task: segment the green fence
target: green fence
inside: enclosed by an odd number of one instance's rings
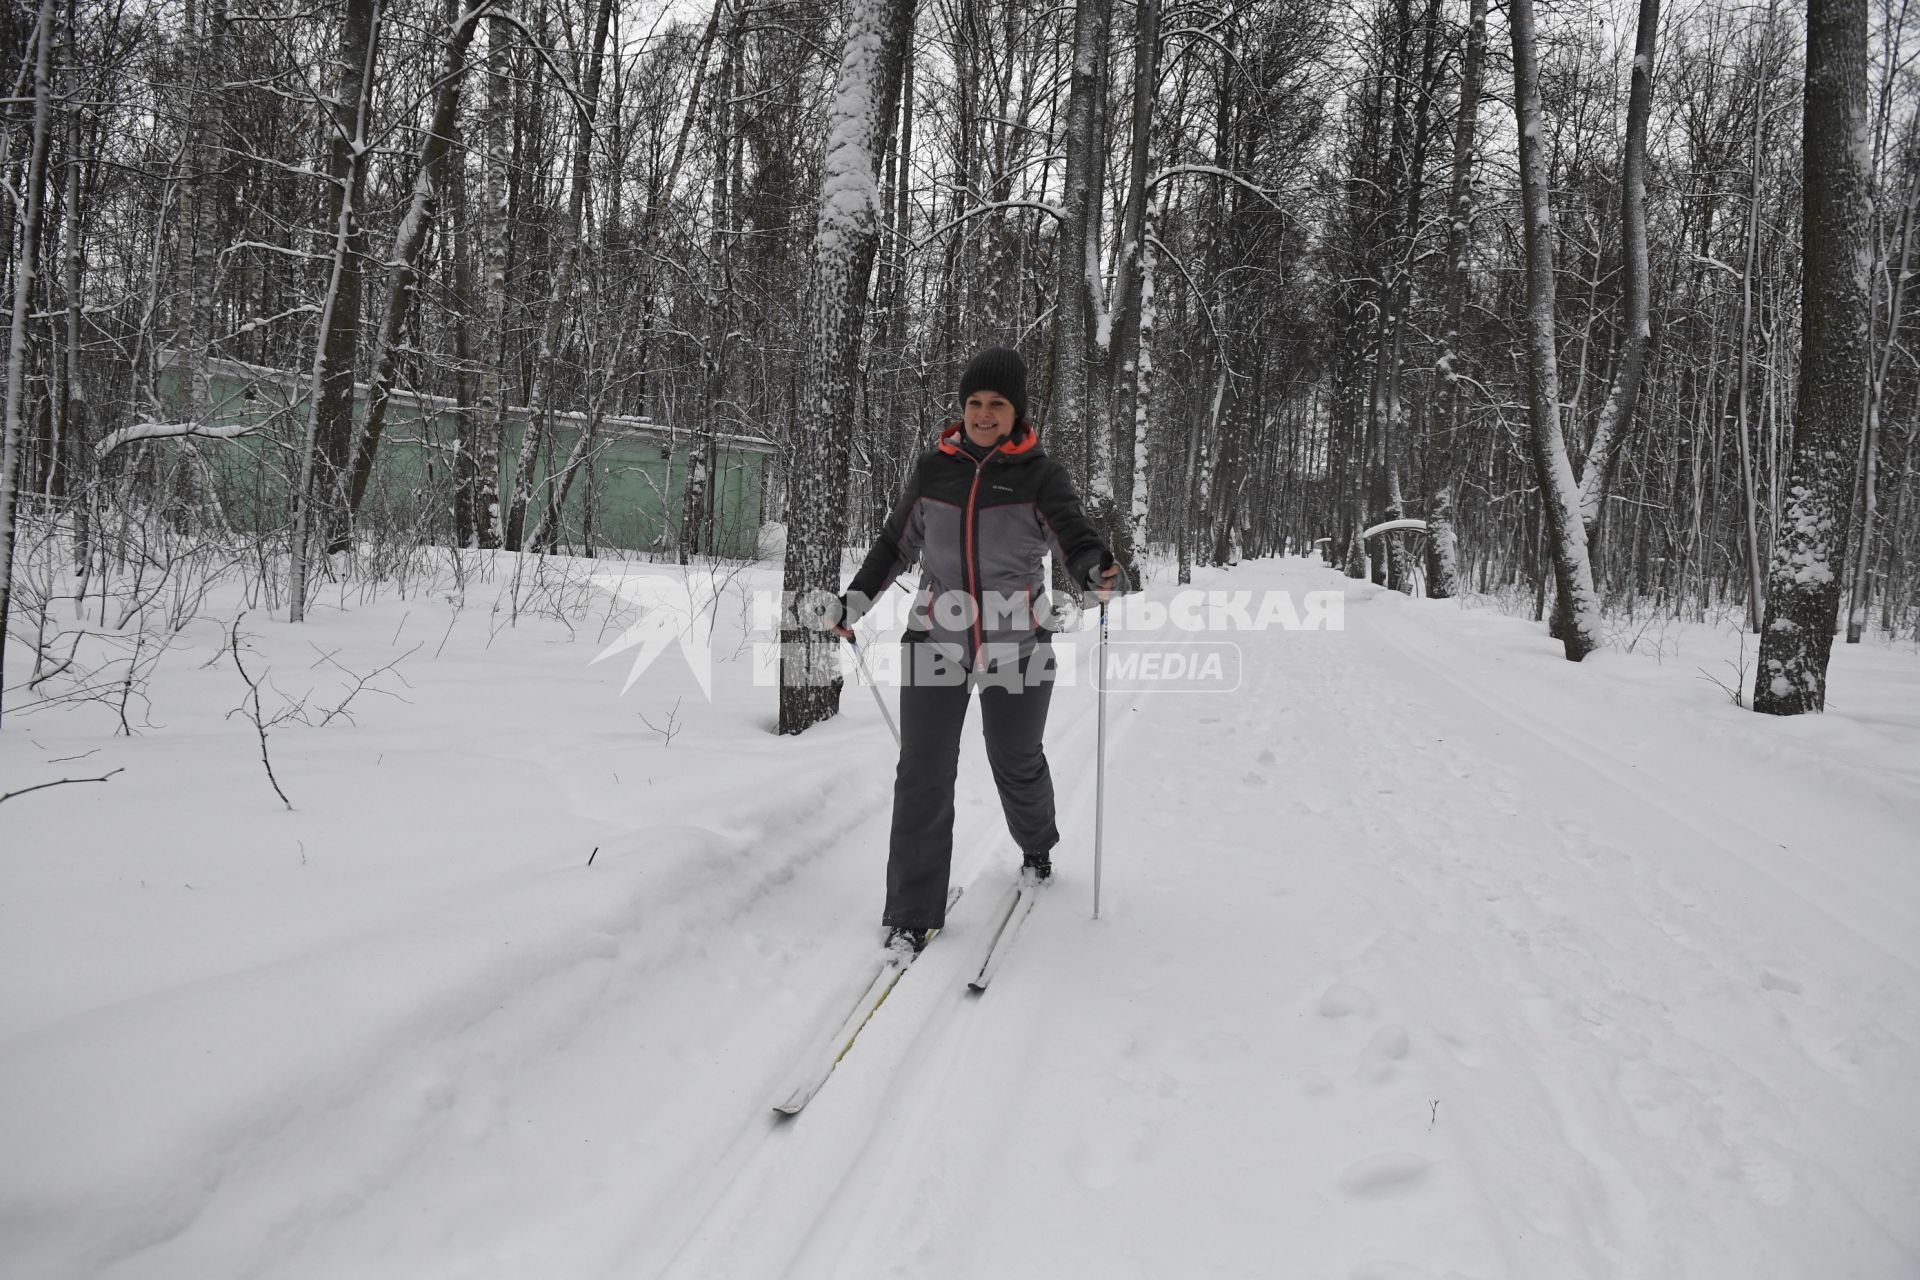
[[[596,549],[667,550],[676,544],[694,438],[644,419],[603,417],[591,458],[575,476],[562,511],[562,545],[583,546],[591,502],[591,543]],[[238,529],[266,530],[286,524],[293,443],[303,436],[307,411],[304,385],[288,372],[217,360],[212,362],[213,425],[253,424],[256,434],[198,443],[229,522]],[[448,402],[399,392],[390,405],[376,465],[362,508],[364,516],[387,527],[411,528],[425,540],[452,541],[454,530],[452,502],[456,417]],[[721,436],[714,443],[705,547],[722,556],[750,558],[756,553],[762,516],[763,473],[772,445],[751,437]],[[548,501],[546,478],[564,467],[585,423],[579,414],[557,413],[539,456],[530,528]],[[507,497],[526,427],[526,410],[509,408],[501,462],[501,492]],[[170,367],[162,373],[162,395],[178,404],[176,372]],[[365,412],[363,386],[355,415]]]

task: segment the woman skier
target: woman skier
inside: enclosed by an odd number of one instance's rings
[[[1013,349],[989,348],[971,359],[958,383],[963,418],[917,459],[901,496],[843,596],[837,634],[852,640],[851,627],[899,575],[920,559],[923,573],[903,638],[900,735],[883,921],[889,948],[916,954],[943,923],[951,864],[955,785],[961,733],[972,689],[978,686],[986,751],[1010,832],[1023,853],[1022,875],[1041,883],[1051,876],[1050,851],[1057,842],[1054,793],[1042,742],[1054,675],[1042,556],[1051,548],[1074,583],[1083,583],[1106,603],[1121,570],[1089,520],[1065,466],[1045,454],[1027,414],[1026,365]]]

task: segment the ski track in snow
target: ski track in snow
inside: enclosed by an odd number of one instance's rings
[[[630,1274],[683,1278],[813,1274],[820,1258],[830,1259],[821,1274],[851,1275],[837,1258],[851,1240],[870,1227],[885,1188],[901,1171],[925,1163],[925,1152],[940,1149],[927,1127],[953,1083],[950,1061],[955,1045],[980,1032],[978,1005],[992,997],[963,990],[984,948],[995,905],[1011,880],[1015,864],[996,803],[975,795],[975,807],[983,808],[985,833],[965,843],[956,838],[954,882],[969,887],[936,942],[919,958],[816,1098],[796,1118],[772,1120],[748,1152],[734,1154],[725,1183],[707,1194],[705,1209],[662,1266],[656,1249],[643,1250]],[[1076,769],[1063,779],[1061,761],[1091,758],[1096,726],[1092,714],[1069,714],[1051,720],[1047,747],[1063,822],[1062,858],[1068,849],[1064,820],[1091,805],[1093,775]],[[963,777],[985,777],[985,761],[977,746],[978,706],[970,708],[962,765]],[[1127,726],[1109,721],[1108,751],[1122,747]],[[882,819],[863,833],[884,850],[887,824]],[[1051,888],[1034,912],[1060,905]],[[1075,701],[1076,710],[1092,711],[1091,692]],[[1091,836],[1070,843],[1088,858]],[[1074,694],[1059,691],[1056,708]]]
[[[1472,657],[1365,587],[1344,635],[1283,637],[1218,716],[1200,698],[1139,700],[1150,729],[1118,760],[1117,832],[1165,829],[1168,841],[1126,840],[1129,923],[1161,904],[1217,909],[1221,966],[1184,965],[1194,989],[1144,1023],[1113,1006],[1101,1034],[1074,1035],[1075,1012],[1118,976],[1164,998],[1152,970],[1182,961],[1143,932],[1121,974],[1066,963],[1067,906],[1056,889],[1019,955],[1031,978],[1002,981],[976,1008],[961,1008],[921,962],[914,1019],[932,1024],[872,1069],[893,1081],[879,1107],[866,1096],[808,1116],[843,1140],[830,1159],[793,1158],[763,1181],[737,1187],[722,1249],[675,1276],[1269,1275],[1285,1259],[1311,1260],[1307,1273],[1361,1277],[1462,1276],[1889,1275],[1912,1257],[1914,1099],[1901,1083],[1915,1056],[1912,952],[1895,941],[1911,900],[1887,900],[1857,928],[1817,913],[1821,957],[1797,947],[1791,914],[1819,911],[1801,892],[1819,887],[1849,912],[1870,908],[1869,886],[1780,881],[1744,851],[1765,827],[1726,805],[1686,808],[1687,789],[1557,725],[1449,671]],[[1202,758],[1244,790],[1190,827],[1172,820]],[[1221,861],[1222,878],[1193,902],[1194,861],[1243,844],[1273,848],[1273,860]],[[765,1210],[806,1179],[802,1169],[839,1180],[826,1209]],[[1262,1023],[1291,1012],[1299,1031],[1291,1062],[1258,1062]],[[1299,932],[1280,932],[1263,907],[1302,892]],[[810,1222],[803,1247],[781,1266],[794,1222]],[[1847,1147],[1871,1157],[1866,1170],[1835,1168]],[[1271,803],[1273,789],[1305,803],[1303,814]]]
[[[968,893],[804,1113],[781,1121],[770,1107],[794,1056],[854,999],[873,950],[893,746],[861,690],[805,778],[693,810],[699,825],[644,831],[681,854],[614,888],[573,940],[454,982],[435,1009],[400,1011],[368,1041],[209,1127],[214,1175],[121,1211],[110,1189],[85,1240],[48,1228],[0,1263],[0,1276],[416,1278],[557,1274],[643,1280],[1326,1277],[1342,1280],[1904,1277],[1920,1271],[1920,876],[1887,855],[1912,843],[1912,757],[1850,775],[1819,748],[1828,726],[1750,729],[1706,713],[1655,726],[1637,660],[1603,653],[1588,670],[1560,663],[1536,627],[1391,595],[1293,560],[1250,565],[1201,584],[1345,591],[1345,631],[1241,634],[1245,679],[1237,693],[1110,697],[1104,919],[1089,921],[1095,700],[1089,687],[1057,691],[1048,742],[1064,831],[1055,878],[988,993],[964,991],[991,912],[1015,866],[970,711],[961,764],[955,879]],[[621,798],[576,782],[559,733],[523,751],[582,812],[619,823]],[[320,958],[238,976],[265,1000],[324,987]],[[490,927],[479,898],[418,931]],[[11,1052],[0,1080],[40,1087],[31,1052]],[[0,1231],[38,1230],[31,1201],[14,1198]],[[69,1049],[72,1023],[30,1030]],[[535,915],[579,911],[559,893]]]

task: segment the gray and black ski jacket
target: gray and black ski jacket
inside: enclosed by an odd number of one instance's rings
[[[1094,573],[1114,561],[1088,517],[1065,467],[1042,451],[1034,428],[1021,422],[1008,438],[978,461],[961,446],[961,424],[945,429],[936,445],[918,458],[899,499],[848,588],[846,602],[848,626],[917,559],[922,563],[922,582],[909,611],[906,641],[932,639],[973,669],[986,645],[990,656],[1014,645],[1023,657],[1044,634],[1049,614],[1042,556],[1051,548],[1076,583],[1087,583]]]

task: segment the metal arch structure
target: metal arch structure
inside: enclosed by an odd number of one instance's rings
[[[1412,531],[1426,533],[1429,529],[1428,523],[1420,519],[1407,518],[1386,521],[1364,529],[1362,533],[1363,541],[1370,540],[1378,535],[1399,531]]]
[[[1375,537],[1394,532],[1411,532],[1425,535],[1430,533],[1428,521],[1414,518],[1405,518],[1385,521],[1362,530],[1363,581],[1372,582],[1372,556],[1366,545]],[[1425,596],[1424,574],[1417,566],[1412,573],[1419,588],[1417,594]]]

